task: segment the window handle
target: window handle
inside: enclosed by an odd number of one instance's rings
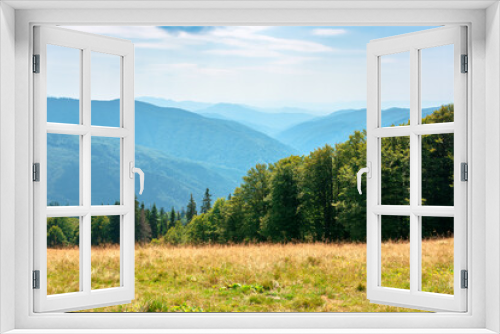
[[[360,169],[357,173],[357,187],[359,194],[362,194],[361,185],[362,174],[365,173],[367,173],[367,178],[371,178],[371,162],[367,162],[367,167]]]
[[[139,174],[140,178],[140,189],[139,194],[142,195],[144,188],[144,172],[139,168],[134,167],[134,163],[132,160],[129,164],[129,169],[130,173],[129,175],[131,179],[133,179],[135,173]]]

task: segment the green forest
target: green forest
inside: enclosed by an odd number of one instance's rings
[[[225,198],[213,199],[208,188],[202,201],[198,206],[192,195],[186,202],[186,209],[147,207],[135,199],[135,235],[137,243],[168,244],[210,244],[274,242],[309,242],[366,241],[366,194],[358,195],[356,184],[356,172],[366,166],[366,131],[354,131],[345,142],[318,148],[306,156],[293,155],[270,164],[258,164],[251,168],[243,178],[241,185]],[[422,135],[422,205],[453,206],[453,134]],[[409,205],[410,162],[409,137],[382,138],[382,205]],[[47,218],[47,247],[76,246],[79,242],[79,218]],[[120,242],[120,216],[91,217],[92,245],[115,244]],[[387,239],[409,239],[409,217],[383,216],[382,221],[382,238]],[[426,218],[422,228],[422,237],[447,236],[453,234],[453,218]],[[453,104],[443,106],[423,119],[423,124],[453,122]],[[363,190],[366,183],[363,179]]]

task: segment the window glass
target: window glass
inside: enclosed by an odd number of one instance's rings
[[[437,47],[424,49],[420,50],[421,72],[421,103],[423,123],[425,124],[449,122],[453,122],[453,112],[435,113],[442,106],[446,106],[453,111],[454,93],[454,45],[446,45]]]
[[[80,94],[81,66],[80,61],[81,55],[81,50],[53,45],[47,45],[47,122],[78,124],[80,123]]]
[[[454,219],[451,217],[421,217],[422,239],[421,253],[422,259],[422,291],[449,294],[454,294],[454,240],[453,236],[454,226]]]
[[[410,138],[406,136],[394,137],[381,138],[381,163],[382,169],[381,173],[382,201],[382,205],[409,205],[410,195]]]
[[[426,135],[421,136],[422,150],[422,205],[447,206],[454,206],[454,134],[448,134]]]
[[[121,76],[120,78],[121,57],[114,55],[105,54],[96,52],[91,52],[91,59],[91,124],[95,126],[103,126],[120,127],[120,122]]]
[[[93,290],[116,287],[120,287],[120,251],[121,229],[121,216],[93,216],[91,219],[91,241],[92,245],[91,256],[91,286]]]
[[[382,127],[405,125],[409,124],[410,114],[410,55],[408,51],[396,54],[380,56],[381,76],[380,81],[381,117],[381,123]]]
[[[91,137],[91,144],[92,160],[91,164],[92,172],[91,176],[92,180],[91,185],[91,205],[120,205],[120,164],[121,138],[99,137]]]
[[[47,206],[75,206],[80,205],[80,153],[79,149],[80,141],[80,137],[75,135],[56,134],[48,133],[47,136]]]
[[[381,216],[381,223],[381,286],[402,289],[410,289],[410,217],[404,216]]]
[[[52,217],[47,219],[47,294],[50,295],[81,291],[80,290],[80,219],[79,217]]]

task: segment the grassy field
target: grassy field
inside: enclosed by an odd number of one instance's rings
[[[171,247],[165,246],[136,246],[136,298],[131,304],[88,310],[94,312],[413,312],[414,310],[371,304],[366,298],[366,245],[353,243],[337,244],[326,244],[316,244],[204,246],[200,247],[184,246]],[[453,290],[453,238],[425,240],[422,247],[423,290],[451,294]],[[49,294],[78,291],[78,249],[49,249],[48,254],[48,274]],[[382,245],[383,286],[409,288],[409,242],[387,242]],[[119,249],[115,247],[92,248],[92,288],[110,287],[119,285]]]

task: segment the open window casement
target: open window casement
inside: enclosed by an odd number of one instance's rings
[[[435,311],[466,311],[467,290],[461,281],[467,273],[466,251],[467,183],[463,174],[467,161],[466,114],[467,106],[467,67],[466,28],[455,26],[435,29],[371,41],[367,47],[368,92],[367,101],[367,169],[367,221],[367,298],[374,303]],[[449,294],[430,292],[422,288],[423,283],[422,252],[422,221],[430,217],[450,217],[453,221],[454,254],[452,273],[453,292]],[[432,135],[452,135],[453,159],[452,165],[454,178],[450,196],[453,200],[453,206],[435,206],[422,200],[423,168],[423,141]],[[428,87],[429,81],[421,79],[424,70],[440,70],[429,65],[432,61],[432,57],[427,57],[424,66],[423,55],[436,48],[445,46],[452,48],[449,64],[452,75],[448,87],[453,93],[454,112],[453,121],[434,124],[423,124],[422,94]],[[399,216],[409,223],[409,288],[383,286],[383,217]],[[409,201],[401,205],[388,205],[382,201],[382,143],[384,139],[405,137],[409,146]],[[395,71],[398,75],[402,74],[407,82],[409,89],[410,123],[405,125],[397,124],[384,124],[382,113],[383,103],[382,92],[387,91],[388,87],[382,87],[392,77],[382,70],[384,65],[394,63],[400,55],[407,56],[409,73],[403,73],[401,69]],[[382,80],[384,73],[388,75]]]
[[[134,297],[134,171],[134,139],[134,45],[129,41],[100,36],[53,27],[37,26],[34,30],[33,80],[34,84],[34,183],[34,256],[33,287],[35,312],[59,312],[88,309],[102,306],[129,303]],[[58,278],[48,278],[48,220],[55,217],[71,219],[77,230],[75,246],[78,250],[77,263],[78,274],[71,278],[75,283],[73,289],[69,287],[55,292],[49,288]],[[118,240],[119,277],[112,287],[95,286],[92,282],[100,272],[93,272],[92,261],[93,228],[91,224],[93,217],[102,217],[115,216],[119,225]],[[96,203],[91,188],[95,183],[92,179],[102,173],[103,167],[93,158],[92,151],[99,146],[105,147],[109,141],[114,143],[116,167],[113,171],[118,189],[112,203]],[[93,110],[92,95],[100,96],[95,91],[105,78],[111,63],[116,64],[116,99],[112,102],[117,112],[100,109]],[[76,182],[67,182],[56,189],[76,192],[78,200],[57,205],[47,203],[48,183],[51,187],[60,173],[74,173]],[[52,115],[55,111],[49,100],[55,90],[47,87],[57,87],[61,92],[60,96],[67,96],[64,91],[72,84],[74,93],[72,100],[66,99],[66,109],[58,110],[56,116]],[[51,58],[53,47],[62,50],[62,54],[75,55],[72,59],[76,70],[70,71],[67,64]],[[60,154],[66,160],[76,157],[72,163],[61,166],[50,166],[53,155]],[[74,143],[71,155],[56,145],[50,145],[61,142]],[[58,256],[65,256],[65,250],[61,249]],[[111,60],[100,61],[100,56]],[[107,123],[101,120],[113,119]],[[63,167],[70,169],[61,171]]]

